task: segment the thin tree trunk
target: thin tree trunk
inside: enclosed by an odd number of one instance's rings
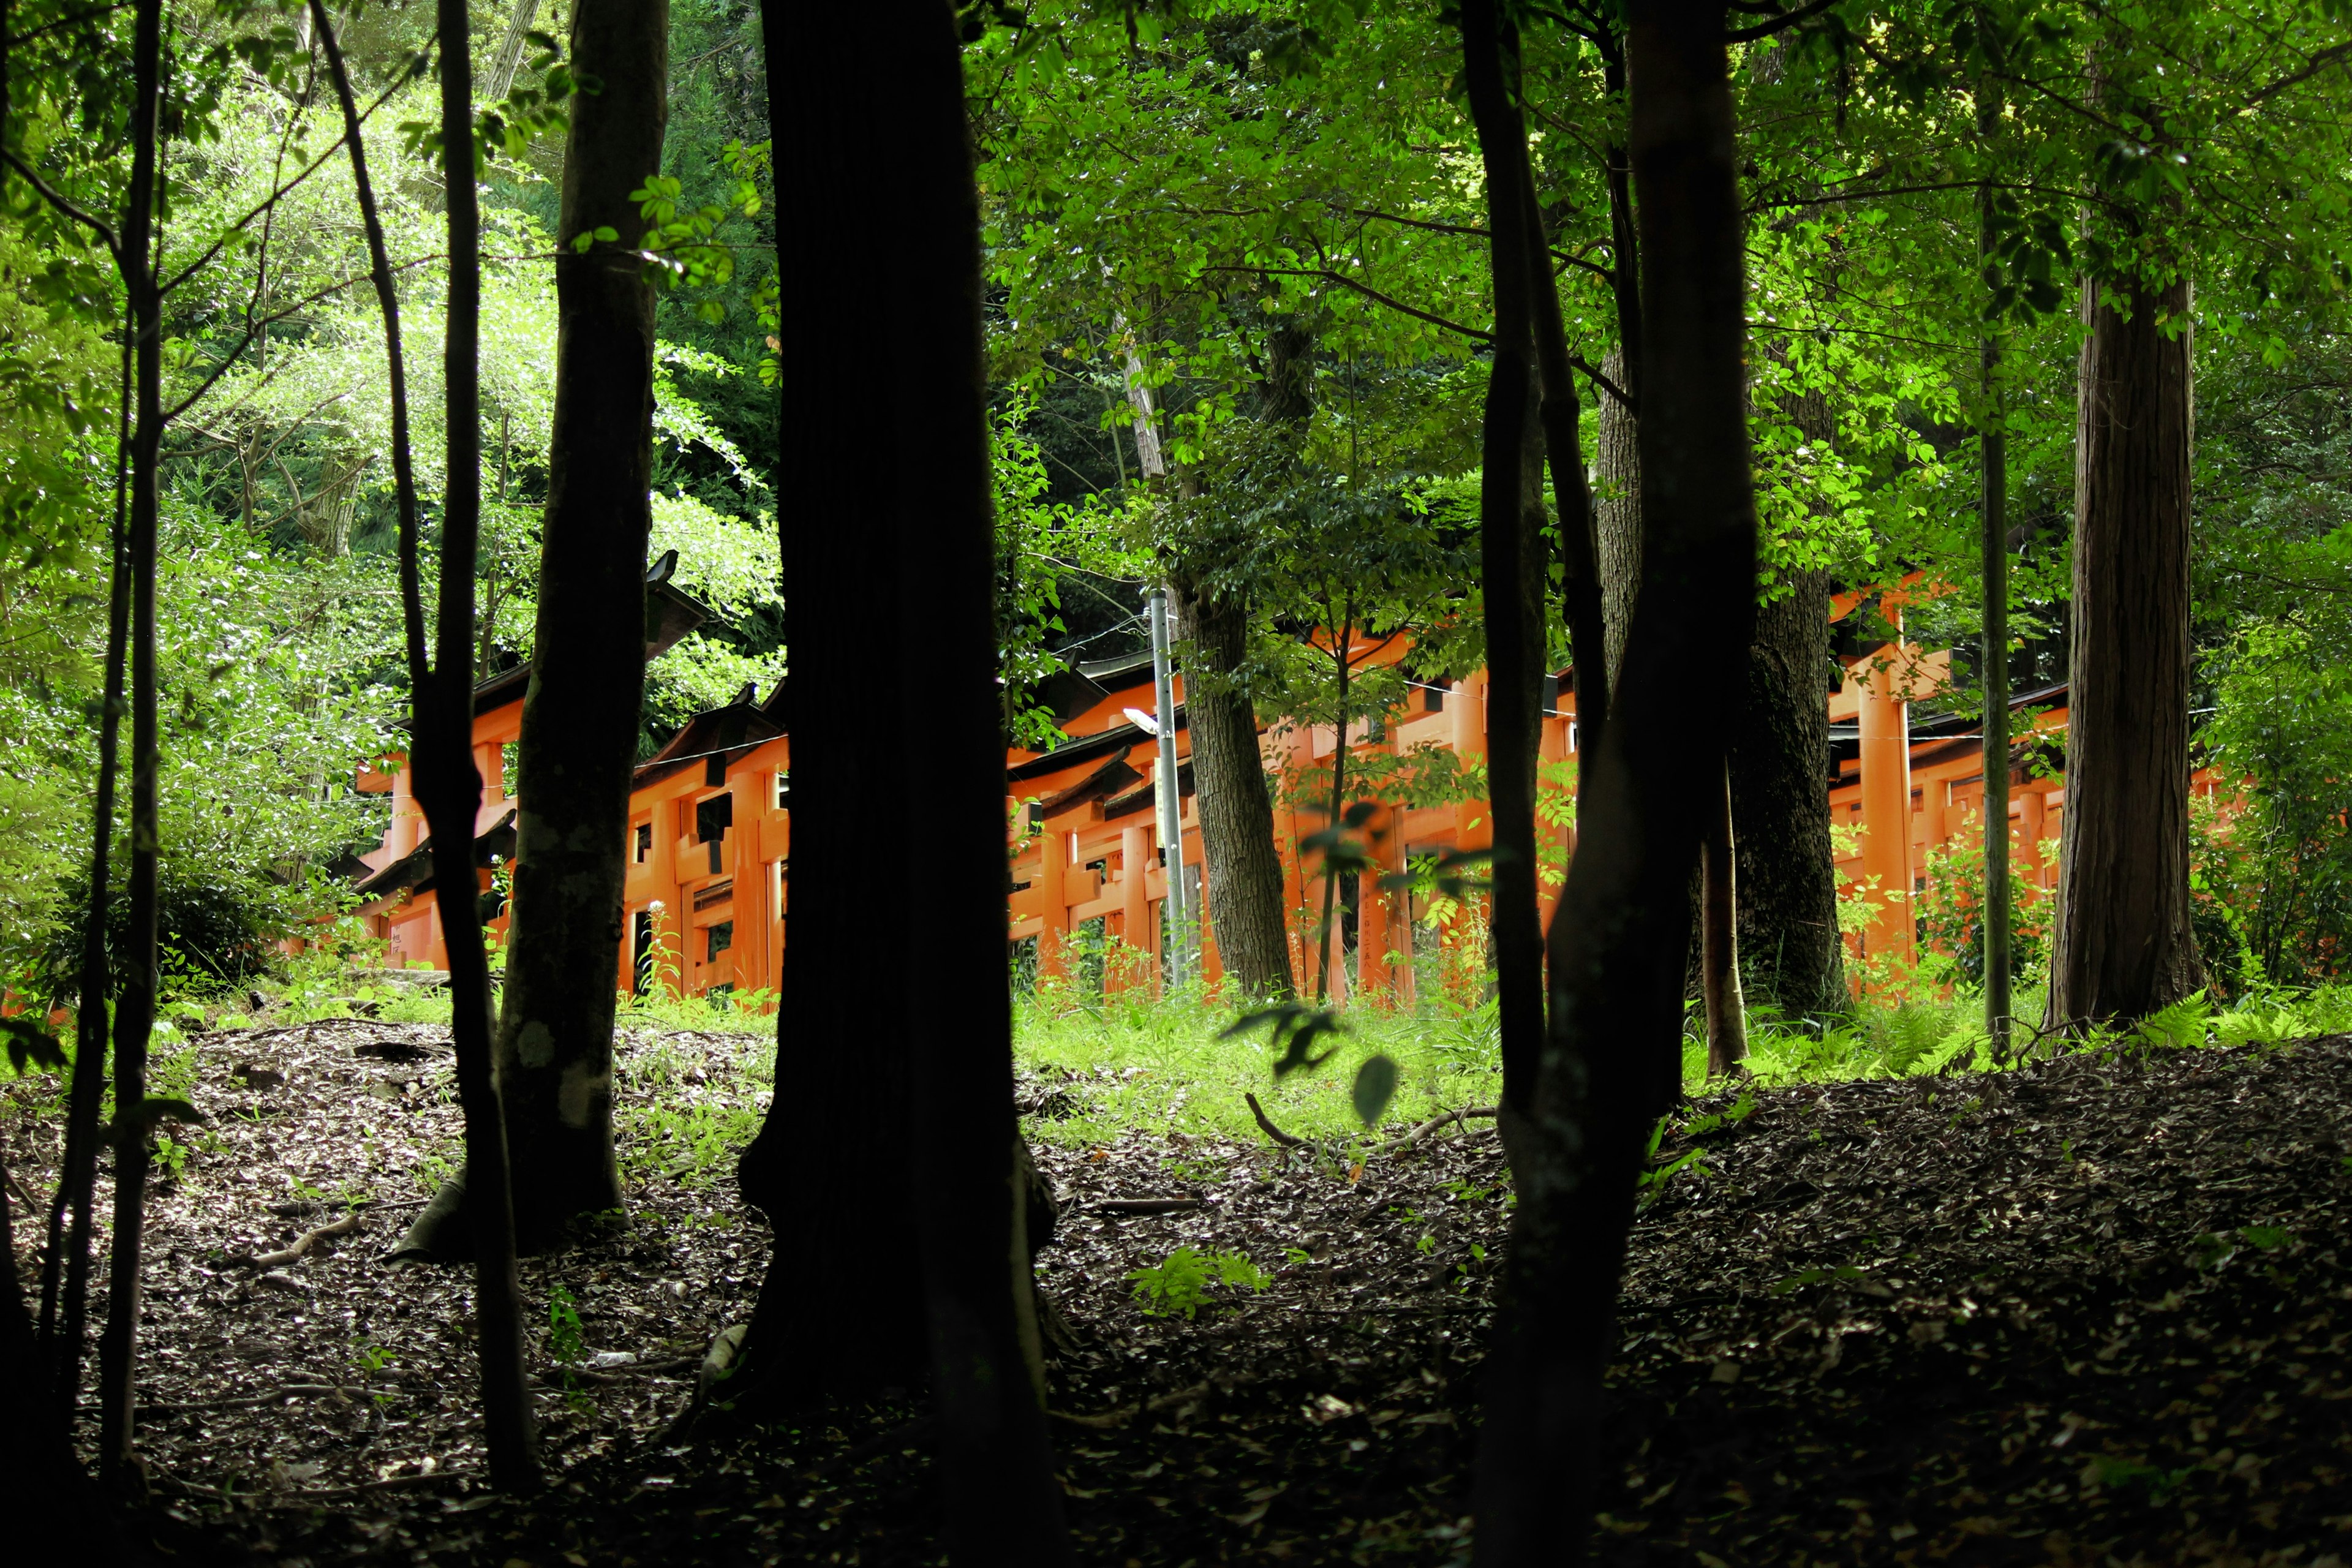
[[[1985,1026],[1993,1060],[2005,1059],[2010,1046],[2012,976],[2009,816],[2010,754],[2006,432],[2000,382],[2000,342],[1990,324],[1980,331],[1979,498],[1982,574],[1981,677],[1983,685],[1982,764],[1984,986]],[[1997,236],[1993,187],[1988,184],[1978,192],[1979,264],[1990,268]],[[1979,142],[1989,145],[2000,126],[1999,104],[1989,82],[1979,81]]]
[[[1707,1074],[1711,1079],[1728,1072],[1747,1056],[1744,1000],[1738,959],[1738,900],[1730,772],[1726,766],[1721,797],[1708,813],[1702,848],[1703,937],[1701,960],[1707,1041]]]
[[[2082,310],[2089,330],[2079,368],[2067,784],[2061,857],[2062,880],[2047,1015],[2049,1025],[2128,1023],[2185,997],[2203,983],[2190,922],[2189,882],[2191,357],[2189,286],[2185,280],[2158,290],[2126,284],[2128,317],[2100,302],[2101,279],[2084,281]]]
[[[160,302],[152,257],[160,132],[163,0],[139,0],[134,12],[131,131],[134,158],[117,263],[125,276],[134,342],[135,406],[127,545],[131,573],[130,642],[132,745],[128,939],[113,1024],[114,1100],[120,1136],[114,1162],[114,1212],[107,1321],[100,1346],[100,1481],[110,1487],[121,1483],[134,1448],[136,1340],[142,1305],[141,1274],[144,1188],[149,1164],[149,1129],[135,1114],[146,1097],[145,1069],[157,981],[158,731],[156,704],[155,583],[159,449],[162,426]]]
[[[1352,601],[1343,604],[1339,626],[1333,627],[1337,718],[1330,803],[1327,829],[1336,841],[1343,829],[1345,774],[1349,736],[1347,702],[1349,686],[1353,608]],[[1339,876],[1331,869],[1331,856],[1328,850],[1324,858],[1323,896],[1316,999],[1318,1007],[1328,1002]]]
[[[1283,874],[1274,838],[1274,818],[1252,701],[1234,676],[1247,661],[1249,614],[1241,595],[1213,588],[1192,574],[1173,573],[1170,577],[1179,638],[1186,649],[1186,710],[1208,887],[1209,924],[1223,969],[1248,999],[1288,1000],[1296,994],[1282,910]]]
[[[484,103],[498,104],[508,95],[528,47],[528,35],[535,22],[540,0],[515,0],[501,43],[486,80],[481,96]],[[584,94],[570,106],[574,114],[593,105],[593,99]],[[576,67],[582,64],[578,49],[579,20],[575,13],[572,62]],[[664,33],[662,57],[666,64],[667,37]],[[667,14],[666,3],[657,7]],[[573,232],[567,225],[564,233]]]
[[[785,249],[785,298],[824,304],[783,313],[785,363],[830,367],[825,377],[786,377],[781,459],[802,480],[780,520],[793,662],[787,687],[793,749],[793,908],[816,916],[793,924],[781,994],[777,1102],[741,1170],[747,1196],[774,1217],[780,1238],[747,1343],[755,1399],[822,1391],[863,1397],[929,1375],[950,1555],[959,1563],[1070,1563],[1036,1382],[1030,1263],[1017,1221],[1010,1003],[1005,983],[1003,755],[997,688],[990,464],[981,335],[979,220],[952,16],[937,0],[787,11],[762,5],[780,195],[797,210],[861,212],[859,243]],[[908,992],[902,952],[878,941],[898,888],[918,879],[930,891],[925,949],[931,982]],[[856,829],[877,811],[914,813],[918,800],[936,832],[880,846]],[[875,690],[930,717],[921,733],[870,722]],[[896,461],[899,433],[918,426],[943,435],[922,464]],[[859,1260],[855,1282],[810,1275],[850,1258]],[[810,1122],[808,1104],[857,1109]]]
[[[1465,0],[1459,14],[1466,86],[1481,146],[1488,197],[1495,326],[1482,451],[1480,562],[1488,666],[1488,771],[1495,852],[1492,872],[1493,921],[1507,1142],[1517,1143],[1516,1131],[1533,1105],[1544,1018],[1543,940],[1537,886],[1535,802],[1544,653],[1545,575],[1538,563],[1530,572],[1526,469],[1534,457],[1528,427],[1534,418],[1529,213],[1524,175],[1525,132],[1505,73],[1504,23],[1493,0]]]
[[[1544,449],[1549,462],[1560,542],[1564,616],[1569,629],[1580,749],[1597,747],[1607,725],[1610,689],[1606,654],[1605,616],[1598,542],[1580,429],[1580,407],[1575,388],[1564,322],[1523,134],[1516,145],[1528,209],[1526,237],[1533,308],[1531,313],[1542,392],[1540,409]]]
[[[617,1209],[624,1201],[612,1134],[613,957],[622,939],[631,778],[637,739],[645,648],[614,629],[643,625],[649,507],[656,299],[639,251],[646,224],[630,195],[659,173],[665,127],[668,9],[666,0],[578,0],[572,16],[572,60],[604,85],[573,104],[568,138],[556,266],[560,321],[553,421],[531,679],[521,716],[517,770],[532,785],[530,809],[519,818],[508,963],[495,1058],[507,1122],[519,1245],[528,1252],[556,1245],[576,1216]],[[571,239],[605,226],[620,237],[577,253]]]
[[[1828,742],[1825,671],[1829,665],[1828,575],[1820,570],[1784,573],[1785,592],[1757,609],[1747,671],[1746,711],[1731,726],[1732,805],[1738,900],[1737,952],[1729,956],[1749,984],[1787,1016],[1821,1018],[1843,1015],[1849,1005],[1836,922],[1836,884],[1826,772]]]
[[[119,395],[115,509],[110,533],[111,568],[89,900],[85,921],[76,1021],[77,1045],[71,1079],[66,1147],[51,1215],[42,1279],[39,1338],[51,1351],[50,1371],[56,1418],[61,1430],[70,1431],[81,1378],[92,1234],[100,1103],[104,1090],[112,976],[107,942],[119,759],[131,591],[127,528],[134,332],[126,321]],[[63,1288],[61,1331],[58,1317],[60,1272]]]
[[[471,756],[473,587],[480,509],[480,451],[478,369],[479,257],[477,188],[472,176],[472,104],[468,22],[465,0],[439,0],[436,13],[449,258],[444,374],[446,491],[444,495],[434,666],[412,668],[415,784],[431,835],[435,890],[447,954],[457,1087],[465,1121],[467,1168],[473,1175],[468,1198],[486,1445],[493,1483],[511,1493],[535,1489],[541,1479],[531,1414],[524,1384],[520,1303],[503,1120],[493,1074],[488,975],[479,910],[474,843],[482,782]],[[412,657],[421,649],[422,625],[411,625]]]
[[[1475,1562],[1489,1568],[1573,1561],[1580,1553],[1601,1482],[1603,1372],[1608,1363],[1635,1178],[1650,1127],[1676,1092],[1689,887],[1709,798],[1723,786],[1724,727],[1690,725],[1678,712],[1689,690],[1719,688],[1746,655],[1754,607],[1755,522],[1747,436],[1741,226],[1722,5],[1679,3],[1633,6],[1629,41],[1633,163],[1639,186],[1646,326],[1640,438],[1644,501],[1643,581],[1610,731],[1585,766],[1584,829],[1553,928],[1550,1022],[1482,1398]]]

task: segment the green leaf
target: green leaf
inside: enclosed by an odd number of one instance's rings
[[[617,229],[610,226],[600,226],[593,230],[593,238],[599,242],[610,243],[616,242],[619,237]]]
[[[1391,1101],[1397,1086],[1398,1069],[1394,1061],[1384,1054],[1375,1054],[1364,1061],[1359,1068],[1351,1091],[1353,1108],[1361,1121],[1368,1127],[1377,1123]]]

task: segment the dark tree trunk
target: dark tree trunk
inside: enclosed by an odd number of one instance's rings
[[[602,79],[602,92],[575,100],[567,141],[556,263],[559,313],[555,395],[532,671],[520,721],[517,772],[530,792],[518,827],[509,953],[495,1057],[508,1132],[519,1246],[527,1252],[555,1245],[575,1216],[614,1209],[623,1203],[612,1128],[612,1048],[632,771],[636,747],[645,648],[624,630],[644,624],[656,300],[639,250],[646,224],[630,195],[659,173],[667,112],[667,0],[581,0],[573,10],[571,56],[576,68]],[[603,226],[619,236],[579,253],[571,241]]]
[[[150,1563],[158,1560],[129,1536],[75,1458],[66,1428],[55,1417],[51,1370],[38,1342],[17,1270],[8,1200],[0,1195],[0,1466],[19,1505],[12,1510],[8,1526],[11,1560],[33,1563],[74,1563],[79,1568],[108,1568],[116,1563]]]
[[[70,1431],[79,1394],[86,1335],[100,1110],[105,1086],[110,996],[114,986],[105,935],[110,906],[112,854],[131,595],[127,526],[131,427],[133,333],[125,331],[120,382],[114,515],[110,535],[111,571],[89,880],[76,1008],[76,1053],[71,1074],[66,1147],[49,1223],[42,1280],[38,1338],[51,1352],[53,1414],[60,1431]]]
[[[1283,872],[1274,839],[1274,820],[1252,701],[1234,675],[1247,663],[1250,612],[1241,595],[1218,591],[1190,574],[1171,574],[1171,587],[1187,671],[1185,701],[1208,889],[1209,922],[1223,970],[1248,998],[1288,1000],[1296,994],[1283,912]]]
[[[1678,1090],[1682,984],[1692,878],[1709,794],[1723,787],[1724,729],[1681,719],[1681,699],[1740,668],[1754,615],[1755,522],[1747,436],[1741,224],[1721,4],[1637,5],[1628,36],[1633,169],[1639,188],[1646,327],[1643,381],[1643,576],[1612,724],[1584,772],[1583,830],[1552,932],[1550,1021],[1482,1400],[1475,1562],[1486,1565],[1552,1564],[1580,1556],[1598,1491],[1601,1454],[1601,1390],[1638,1169],[1650,1127]]]
[[[785,248],[783,465],[800,479],[781,523],[793,664],[786,685],[793,756],[793,907],[816,918],[794,922],[782,978],[775,1106],[741,1168],[747,1196],[774,1217],[780,1238],[745,1348],[773,1389],[868,1395],[929,1373],[951,1554],[958,1562],[1069,1563],[1035,1368],[1035,1321],[1019,1192],[1005,952],[1003,756],[996,668],[991,464],[981,336],[979,219],[953,17],[939,0],[896,0],[863,7],[762,10],[780,197],[800,211],[862,213],[861,244]],[[903,952],[874,937],[892,924],[890,889],[919,880],[929,890],[926,984],[906,989]],[[919,810],[939,831],[877,845],[857,824]],[[870,722],[875,690],[929,719],[920,732]],[[897,460],[905,430],[937,435],[923,463]],[[855,1281],[812,1276],[856,1258]]]
[[[1580,435],[1580,409],[1561,310],[1522,129],[1521,137],[1504,151],[1516,153],[1528,211],[1525,238],[1531,290],[1531,318],[1541,390],[1541,444],[1549,467],[1560,543],[1563,618],[1569,630],[1580,747],[1597,747],[1605,731],[1609,710],[1610,680],[1606,655],[1605,608],[1594,516]],[[1538,534],[1543,521],[1539,484],[1531,511],[1532,527]],[[1536,581],[1542,582],[1542,564],[1538,556],[1532,563]]]
[[[1790,574],[1790,591],[1758,609],[1748,664],[1746,708],[1733,727],[1730,763],[1738,901],[1738,943],[1748,992],[1792,1017],[1841,1016],[1849,1006],[1835,910],[1836,881],[1828,800],[1826,681],[1829,655],[1828,586],[1825,573]]]
[[[1526,192],[1524,126],[1506,73],[1505,25],[1493,0],[1465,0],[1459,14],[1466,87],[1480,142],[1488,200],[1495,323],[1482,450],[1480,566],[1488,670],[1488,784],[1494,837],[1492,933],[1496,973],[1506,1140],[1517,1146],[1517,1129],[1532,1106],[1544,1025],[1543,945],[1537,883],[1535,807],[1545,641],[1546,574],[1540,551],[1542,444],[1538,412],[1529,268],[1531,205]]]
[[[449,268],[444,370],[446,472],[433,668],[422,667],[422,621],[413,597],[408,604],[417,796],[430,828],[435,893],[447,954],[457,1083],[464,1116],[469,1247],[474,1261],[481,1394],[488,1465],[493,1482],[509,1493],[533,1490],[540,1481],[536,1438],[524,1383],[520,1302],[505,1133],[493,1066],[491,997],[478,893],[474,843],[482,782],[472,757],[473,592],[480,505],[480,447],[478,385],[479,237],[477,186],[464,174],[472,156],[473,121],[468,19],[465,0],[440,0],[436,9],[444,167],[457,174],[446,181]],[[414,523],[404,527],[404,574],[415,582],[416,541]]]
[[[2080,354],[2066,794],[2061,855],[2062,876],[2047,1017],[2051,1025],[2128,1023],[2190,994],[2203,981],[2190,923],[2189,874],[2191,356],[2187,282],[2160,290],[2130,288],[2128,318],[2098,302],[2100,279],[2085,281],[2083,310],[2090,331]]]
[[[128,896],[130,930],[113,1024],[114,1100],[118,1121],[128,1124],[145,1098],[145,1070],[157,984],[158,726],[156,703],[155,584],[161,405],[160,298],[152,263],[153,211],[159,152],[162,0],[138,0],[133,21],[132,169],[118,260],[126,281],[134,348],[135,405],[127,546],[131,584],[130,636],[132,752]],[[108,1316],[100,1347],[100,1480],[115,1483],[132,1457],[135,1438],[135,1363],[142,1300],[141,1275],[144,1189],[149,1165],[149,1132],[144,1121],[117,1144]]]
[[[1622,673],[1625,639],[1631,626],[1641,580],[1642,556],[1638,424],[1633,408],[1604,390],[1600,395],[1595,464],[1599,487],[1595,503],[1597,560],[1603,607],[1607,660],[1612,691]],[[1612,349],[1601,370],[1617,386],[1632,391],[1631,368],[1622,349]]]

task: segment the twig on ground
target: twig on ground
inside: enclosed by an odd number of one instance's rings
[[[224,1266],[242,1266],[262,1268],[276,1268],[299,1259],[319,1240],[344,1236],[356,1229],[364,1215],[355,1209],[340,1219],[311,1229],[284,1249],[259,1255],[247,1254],[233,1256],[223,1260]]]
[[[1450,1122],[1459,1124],[1470,1119],[1493,1118],[1498,1115],[1499,1106],[1463,1108],[1444,1112],[1420,1124],[1402,1136],[1381,1145],[1373,1151],[1374,1156],[1413,1152],[1421,1142]]]
[[[1145,1215],[1197,1209],[1202,1206],[1202,1200],[1196,1197],[1165,1197],[1161,1198],[1135,1198],[1097,1200],[1087,1205],[1089,1212],[1115,1215]]]
[[[1048,1416],[1076,1426],[1098,1430],[1117,1428],[1139,1413],[1159,1413],[1203,1399],[1220,1392],[1228,1393],[1255,1379],[1240,1378],[1221,1384],[1213,1380],[1155,1395],[1146,1400],[1090,1415],[1079,1415],[1049,1409]]]
[[[1262,1107],[1254,1092],[1245,1091],[1244,1099],[1257,1123],[1276,1144],[1286,1150],[1304,1146],[1307,1142],[1305,1139],[1285,1132],[1273,1122]]]
[[[303,1506],[320,1501],[358,1497],[375,1492],[453,1480],[487,1480],[486,1471],[469,1468],[384,1479],[335,1488],[242,1494],[238,1500],[249,1505],[283,1504]]]
[[[267,1394],[207,1400],[172,1402],[159,1402],[141,1398],[138,1407],[142,1415],[247,1408],[272,1404],[289,1397],[359,1394],[368,1390],[331,1384],[289,1384]],[[83,1402],[78,1407],[84,1412],[94,1412],[98,1407],[94,1403]]]

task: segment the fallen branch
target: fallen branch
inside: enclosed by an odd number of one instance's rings
[[[244,1266],[265,1269],[279,1267],[299,1259],[318,1241],[347,1235],[357,1228],[363,1215],[355,1210],[340,1219],[311,1229],[284,1249],[260,1255],[244,1254],[223,1259],[224,1266]]]
[[[1093,1415],[1078,1415],[1049,1409],[1048,1416],[1079,1426],[1100,1430],[1117,1428],[1139,1413],[1160,1413],[1186,1404],[1201,1401],[1219,1392],[1229,1393],[1253,1379],[1243,1378],[1223,1384],[1209,1380],[1182,1389],[1160,1394],[1146,1400]]]
[[[1443,1113],[1417,1126],[1402,1136],[1381,1145],[1373,1152],[1375,1156],[1412,1152],[1424,1140],[1449,1123],[1461,1124],[1471,1119],[1495,1118],[1498,1115],[1499,1106],[1463,1108]]]
[[[1106,1214],[1145,1215],[1197,1209],[1202,1205],[1202,1200],[1195,1197],[1166,1197],[1162,1198],[1136,1198],[1098,1200],[1087,1205],[1088,1211]]]
[[[1257,1123],[1276,1144],[1286,1149],[1305,1146],[1306,1140],[1285,1132],[1272,1121],[1253,1092],[1245,1092],[1244,1099]]]

